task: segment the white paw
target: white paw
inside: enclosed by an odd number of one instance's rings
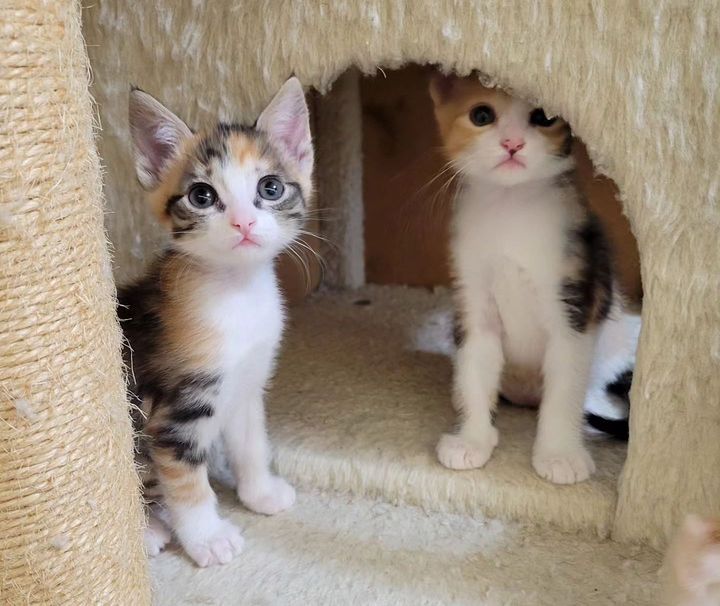
[[[190,536],[180,537],[180,541],[187,554],[201,567],[206,567],[221,564],[227,564],[237,555],[241,552],[244,541],[238,528],[227,520],[218,519],[213,529],[192,533],[183,533]]]
[[[254,487],[251,489],[242,489],[238,491],[238,496],[242,503],[249,509],[257,513],[268,515],[272,515],[288,509],[295,503],[296,495],[294,488],[283,479],[276,476],[271,476],[269,480],[259,487]]]
[[[168,529],[157,520],[153,520],[151,519],[148,526],[144,532],[144,538],[145,550],[149,557],[155,557],[162,551],[171,539],[171,535]]]
[[[589,453],[582,445],[564,450],[538,450],[533,456],[533,466],[537,473],[543,478],[557,484],[572,484],[586,480],[595,470],[595,464]]]
[[[463,470],[483,467],[490,458],[494,449],[498,443],[498,430],[492,426],[483,438],[470,440],[460,435],[452,434],[443,434],[436,447],[437,456],[440,463],[447,468],[458,470]]]

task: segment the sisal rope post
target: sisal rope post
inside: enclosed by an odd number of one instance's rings
[[[0,604],[111,604],[141,606],[149,603],[149,583],[141,539],[142,517],[137,479],[133,464],[132,436],[124,388],[112,279],[104,229],[100,171],[93,135],[93,110],[88,90],[88,66],[80,28],[80,6],[73,0],[3,0],[0,13]]]

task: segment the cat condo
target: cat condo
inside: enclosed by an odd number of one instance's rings
[[[226,592],[244,565],[257,572],[241,591],[282,584],[284,595],[263,594],[271,603],[333,603],[337,595],[360,595],[362,566],[380,558],[365,603],[422,603],[406,595],[393,601],[382,593],[382,582],[417,575],[419,592],[447,555],[432,526],[423,548],[438,552],[438,566],[406,559],[406,537],[391,551],[370,551],[373,517],[350,498],[370,500],[382,515],[411,535],[423,527],[418,518],[398,517],[397,508],[417,506],[471,532],[485,516],[580,533],[572,553],[598,551],[597,537],[661,547],[685,511],[717,513],[720,506],[720,372],[720,283],[713,268],[720,266],[718,180],[720,19],[713,4],[583,2],[511,3],[393,2],[127,2],[104,0],[82,10],[74,0],[11,0],[0,8],[0,194],[2,401],[0,468],[0,551],[3,567],[0,601],[9,604],[149,604],[150,582],[141,539],[142,518],[123,380],[112,284],[135,275],[159,245],[159,229],[150,221],[134,178],[127,125],[128,85],[141,85],[194,126],[218,117],[251,122],[284,80],[293,73],[311,89],[316,149],[316,207],[307,244],[318,248],[327,267],[309,264],[307,276],[286,259],[280,269],[293,303],[277,376],[268,398],[268,419],[277,470],[300,489],[299,520],[246,516],[248,550],[229,568],[198,572],[175,551],[164,554],[151,564],[157,603],[246,603]],[[561,488],[538,479],[530,466],[534,413],[505,407],[498,415],[501,444],[485,469],[451,472],[435,462],[434,444],[453,421],[450,360],[441,346],[449,300],[444,290],[368,284],[404,280],[382,274],[390,254],[381,216],[371,215],[367,191],[382,193],[382,163],[369,154],[367,128],[378,115],[365,101],[377,90],[361,78],[412,63],[465,74],[475,71],[567,118],[596,165],[616,182],[642,260],[643,326],[632,393],[629,447],[604,441],[591,444],[599,472],[588,482]],[[267,567],[280,545],[289,547],[299,586]],[[312,594],[313,567],[329,560],[339,587]],[[353,522],[369,530],[367,536],[342,543]],[[241,507],[226,494],[220,500],[225,513]],[[264,548],[253,544],[252,527],[265,538]],[[315,533],[296,534],[303,523]],[[111,241],[112,265],[103,226]]]

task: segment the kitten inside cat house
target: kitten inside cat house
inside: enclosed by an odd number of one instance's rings
[[[388,285],[399,284],[433,288],[453,285],[450,236],[450,226],[454,200],[462,179],[442,152],[442,144],[433,113],[433,103],[428,92],[428,84],[438,73],[434,67],[411,65],[398,70],[378,72],[377,76],[361,79],[362,112],[365,268],[367,282]],[[596,174],[583,142],[573,136],[571,143],[579,193],[599,222],[599,226],[608,242],[614,276],[625,305],[630,313],[625,318],[630,324],[625,331],[601,335],[601,344],[609,352],[614,347],[635,347],[622,339],[637,340],[642,293],[637,246],[625,216],[616,186],[609,178]],[[611,374],[607,383],[595,388],[594,399],[590,393],[587,419],[591,430],[624,439],[628,438],[627,405],[632,372],[621,364]],[[602,404],[593,408],[593,400]]]

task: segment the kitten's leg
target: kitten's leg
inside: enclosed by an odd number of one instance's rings
[[[219,517],[216,506],[216,497],[208,481],[203,449],[182,434],[169,431],[165,435],[157,437],[151,454],[172,528],[186,553],[201,567],[227,563],[242,550],[243,541],[240,532],[232,523]]]
[[[165,547],[171,539],[170,529],[163,520],[158,506],[153,506],[148,508],[147,513],[148,519],[144,534],[144,541],[146,552],[150,557],[157,556]]]
[[[482,467],[489,459],[498,442],[498,432],[492,423],[492,412],[496,404],[498,390],[503,363],[503,356],[498,319],[477,325],[470,324],[464,341],[458,349],[455,361],[454,382],[454,404],[459,416],[460,426],[458,433],[444,433],[437,446],[437,455],[441,464],[452,469],[469,469]]]
[[[242,550],[243,540],[238,529],[230,522],[219,517],[216,508],[216,498],[209,484],[204,464],[188,464],[176,459],[173,453],[155,451],[153,458],[156,463],[173,529],[179,541],[189,556],[201,567],[227,563]]]
[[[236,409],[223,430],[223,436],[229,462],[237,481],[237,494],[241,502],[252,511],[268,515],[272,515],[290,508],[295,502],[295,490],[283,479],[272,474],[270,470],[270,456],[268,440],[265,424],[265,417],[262,390],[258,390],[253,396],[249,397]]]
[[[539,413],[538,428],[533,454],[533,466],[540,476],[554,483],[569,484],[587,479],[595,470],[594,462],[583,444],[583,405],[587,387],[595,340],[594,330],[584,333],[559,328],[554,330],[549,338],[543,366],[544,376],[544,394]]]

